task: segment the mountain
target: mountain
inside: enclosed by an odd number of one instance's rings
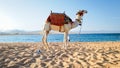
[[[12,30],[0,31],[0,35],[36,35],[43,34],[43,31],[42,30],[30,31],[20,30],[14,29],[16,30]],[[78,31],[70,31],[69,34],[80,34],[78,33],[82,34],[95,33],[120,33],[120,31],[80,31],[82,32]],[[63,33],[56,31],[50,31],[50,34],[63,34]]]
[[[42,34],[42,31],[39,30],[35,31],[31,31],[19,30],[15,29],[17,30],[12,30],[0,31],[0,35],[24,35],[37,34]]]

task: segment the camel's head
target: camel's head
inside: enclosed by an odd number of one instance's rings
[[[81,21],[84,14],[87,13],[87,10],[79,10],[76,14],[76,19],[78,22],[79,20],[80,26],[82,22]]]
[[[83,16],[86,12],[87,14],[87,10],[80,10],[75,14],[81,16]]]

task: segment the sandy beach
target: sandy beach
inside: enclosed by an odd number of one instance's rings
[[[42,43],[41,42],[39,43],[0,43],[0,68],[120,68],[120,42],[70,42],[68,47],[66,50],[61,48],[63,44],[61,42],[57,43],[49,43],[50,47],[54,50],[48,51],[47,52],[44,48]],[[39,49],[40,49],[41,52],[39,54],[35,51]],[[39,48],[37,48],[38,46],[39,44]]]

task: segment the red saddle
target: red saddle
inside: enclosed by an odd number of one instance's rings
[[[65,20],[70,19],[68,20],[72,21],[66,14],[62,13],[52,13],[48,16],[47,21],[48,22],[49,22],[53,25],[59,26],[63,26],[64,24],[68,24],[68,21]]]

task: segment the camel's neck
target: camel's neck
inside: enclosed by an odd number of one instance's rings
[[[72,26],[72,28],[74,28],[81,24],[81,22],[82,18],[80,16],[76,16],[76,18]]]
[[[74,28],[78,26],[79,24],[77,20],[76,19],[72,25],[72,28]]]

